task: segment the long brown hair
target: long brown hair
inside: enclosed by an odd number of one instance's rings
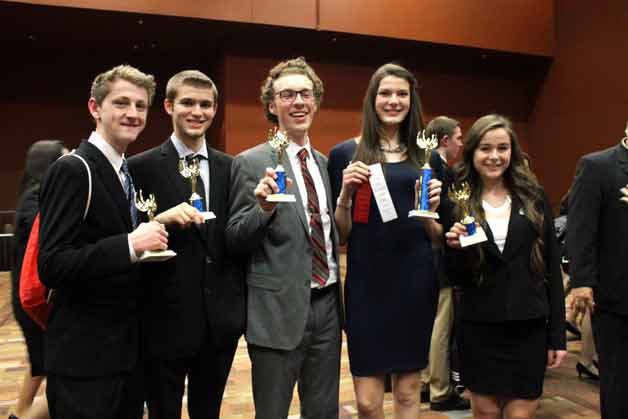
[[[535,175],[525,163],[517,136],[509,119],[503,116],[495,114],[489,114],[478,119],[467,133],[456,183],[466,182],[470,185],[472,192],[469,202],[470,208],[477,220],[481,222],[485,222],[485,215],[482,205],[483,182],[473,163],[474,154],[482,139],[487,132],[500,128],[504,129],[509,135],[511,142],[511,156],[510,163],[503,174],[504,184],[513,198],[521,205],[526,216],[531,222],[538,235],[531,252],[530,267],[533,272],[543,279],[546,270],[543,255],[545,245],[543,237],[544,214],[543,207],[543,191]],[[483,255],[480,255],[480,263],[483,259]]]
[[[417,90],[417,81],[413,74],[403,67],[392,63],[388,63],[378,68],[371,78],[363,102],[361,137],[357,147],[355,160],[370,164],[381,163],[385,162],[383,153],[379,147],[379,140],[382,136],[382,125],[375,110],[375,101],[381,80],[389,75],[406,80],[410,86],[410,108],[400,127],[399,134],[399,142],[407,147],[409,159],[417,163],[421,162],[420,152],[416,143],[417,133],[424,128],[420,100]]]

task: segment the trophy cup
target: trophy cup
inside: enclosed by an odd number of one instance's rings
[[[216,218],[214,212],[205,210],[205,204],[204,200],[196,191],[197,180],[200,175],[200,164],[198,159],[193,159],[192,162],[188,163],[185,158],[179,160],[179,173],[190,182],[192,193],[189,199],[189,203],[198,210],[205,221]]]
[[[139,192],[135,195],[134,204],[138,211],[147,213],[149,221],[153,221],[157,207],[156,199],[153,193],[149,195],[148,199],[144,199],[141,189]],[[141,262],[155,262],[167,260],[177,255],[174,251],[168,249],[164,250],[153,251],[149,250],[146,251],[137,259]]]
[[[289,139],[285,133],[276,129],[269,130],[268,141],[272,149],[276,152],[277,160],[277,164],[275,168],[275,172],[277,176],[276,181],[280,191],[278,193],[267,196],[266,200],[269,202],[296,202],[295,195],[286,193],[286,175],[285,170],[281,163],[285,151],[289,145]]]
[[[429,161],[432,150],[436,148],[439,142],[434,134],[429,138],[425,138],[425,130],[418,133],[416,140],[418,147],[425,151],[425,162],[423,166],[420,170],[420,175],[418,180],[419,184],[415,189],[415,208],[409,212],[408,217],[428,218],[437,219],[439,218],[438,213],[429,210],[429,182],[432,178],[432,170],[429,164]]]
[[[457,189],[453,183],[450,187],[448,194],[449,198],[461,208],[463,217],[460,222],[466,227],[469,236],[460,236],[459,239],[461,247],[465,247],[487,241],[487,237],[482,227],[476,225],[474,217],[472,217],[469,205],[469,199],[471,195],[469,184],[464,181]]]

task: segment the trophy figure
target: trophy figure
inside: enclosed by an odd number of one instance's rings
[[[469,236],[460,236],[459,239],[461,247],[465,247],[487,241],[487,237],[482,227],[476,225],[474,217],[472,217],[469,205],[469,199],[471,195],[469,184],[464,182],[457,188],[452,184],[448,193],[449,198],[461,208],[463,217],[460,222],[466,227]]]
[[[439,142],[434,134],[429,138],[425,138],[425,130],[418,133],[416,140],[418,147],[424,151],[425,155],[424,159],[425,163],[420,170],[420,175],[418,180],[418,184],[415,188],[415,208],[409,212],[408,217],[428,218],[437,219],[439,218],[438,213],[429,210],[429,183],[432,178],[432,170],[429,164],[429,161],[432,150],[436,148]]]
[[[275,172],[277,176],[276,181],[279,189],[278,193],[267,196],[266,200],[269,202],[296,202],[295,195],[286,193],[286,175],[284,167],[281,164],[285,151],[289,145],[289,139],[285,133],[276,129],[269,130],[268,141],[272,149],[276,152],[277,160],[277,164],[275,168]]]
[[[215,218],[214,212],[205,210],[205,201],[196,191],[197,182],[200,175],[200,164],[198,159],[192,159],[192,161],[188,163],[185,158],[179,160],[179,173],[190,182],[192,193],[189,199],[189,203],[198,210],[203,217],[205,221]]]
[[[156,199],[153,193],[149,195],[148,199],[144,199],[141,189],[139,192],[135,196],[134,204],[138,211],[147,213],[149,221],[153,221],[157,207]],[[173,250],[166,249],[166,250],[151,251],[149,250],[146,251],[137,259],[141,262],[150,262],[165,261],[177,255]]]

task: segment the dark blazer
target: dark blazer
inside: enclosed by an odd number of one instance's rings
[[[546,198],[537,205],[544,212],[543,239],[545,244],[543,256],[546,264],[545,278],[535,278],[530,267],[530,261],[532,246],[538,235],[529,219],[525,216],[521,203],[513,196],[511,212],[505,246],[502,254],[498,249],[489,226],[485,221],[482,225],[489,240],[479,245],[484,253],[484,263],[478,268],[473,268],[478,257],[478,247],[456,250],[446,247],[446,260],[448,273],[454,284],[464,287],[464,295],[462,301],[462,320],[470,322],[492,323],[545,317],[548,321],[548,348],[557,349],[565,349],[565,338],[564,321],[565,317],[563,284],[559,266],[559,251],[555,236],[551,206]]]
[[[628,265],[625,260],[628,255],[628,205],[620,201],[621,194],[620,189],[628,184],[628,150],[619,144],[614,147],[587,155],[581,158],[570,194],[567,227],[567,244],[570,261],[571,282],[574,287],[593,287],[597,308],[623,315],[628,315]]]
[[[312,247],[309,234],[309,229],[298,188],[295,183],[288,192],[296,195],[296,203],[278,204],[272,216],[267,219],[259,207],[253,191],[267,168],[277,166],[276,156],[267,142],[239,154],[234,160],[232,171],[233,195],[227,231],[228,248],[248,253],[252,256],[246,274],[248,289],[246,338],[248,343],[273,349],[294,350],[302,340],[310,307],[312,260],[311,262]],[[312,148],[326,191],[328,209],[332,212],[331,192],[327,170],[327,158]],[[330,218],[332,227],[331,231],[332,247],[335,259],[339,261],[337,248],[338,238],[333,213]],[[295,179],[288,157],[284,155],[282,162],[288,178]],[[339,317],[342,311],[340,304],[343,298],[339,298]],[[339,271],[336,278],[340,281]]]
[[[135,266],[131,263],[128,234],[132,229],[129,206],[118,176],[105,156],[92,144],[83,141],[76,152],[86,159],[91,169],[93,190],[89,210],[86,220],[82,220],[88,194],[88,179],[85,166],[78,158],[70,157],[61,158],[51,166],[40,190],[40,211],[41,215],[39,269],[41,279],[46,286],[57,289],[46,333],[45,368],[53,374],[74,377],[99,377],[130,370],[137,365],[139,356],[139,277]]]
[[[216,219],[210,220],[204,225],[187,228],[169,227],[169,248],[176,252],[177,256],[165,262],[147,263],[142,265],[143,294],[143,330],[146,340],[146,349],[150,356],[162,359],[178,359],[196,354],[209,333],[215,343],[231,343],[243,334],[245,318],[245,300],[242,264],[227,254],[224,233],[227,221],[232,157],[207,146],[209,167],[209,209],[216,215]],[[179,155],[169,138],[161,145],[128,159],[137,192],[142,189],[145,198],[150,194],[155,194],[159,213],[188,200],[191,194],[191,184],[178,172]]]

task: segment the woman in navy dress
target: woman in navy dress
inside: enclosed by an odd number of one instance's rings
[[[441,240],[443,233],[442,226],[432,219],[407,218],[413,208],[422,155],[416,143],[417,132],[422,128],[420,105],[414,76],[404,68],[393,64],[386,64],[378,69],[372,77],[364,99],[362,128],[360,139],[346,141],[332,150],[328,166],[337,202],[335,214],[341,241],[348,246],[345,294],[346,300],[346,327],[350,365],[354,381],[359,417],[384,418],[383,401],[386,374],[392,374],[396,418],[417,418],[419,414],[420,371],[427,365],[429,345],[437,302],[438,288],[432,257],[431,240]],[[373,195],[364,189],[369,183],[370,171],[368,165],[381,164],[397,218],[384,223]],[[440,202],[441,182],[434,178],[429,184],[430,209],[436,210]],[[366,205],[364,210],[356,209],[356,199]]]

